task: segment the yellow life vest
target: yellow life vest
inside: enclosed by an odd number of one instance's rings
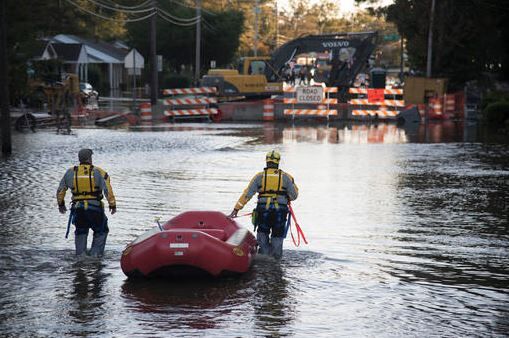
[[[283,172],[279,169],[269,168],[265,168],[262,178],[262,183],[260,191],[258,196],[267,198],[266,208],[268,208],[272,199],[274,199],[276,207],[278,207],[277,198],[278,195],[286,195],[286,192],[283,188]]]
[[[93,165],[83,164],[78,165],[73,168],[74,172],[73,183],[74,181],[72,192],[73,195],[72,198],[73,201],[91,200],[100,200],[103,198],[102,193],[96,186],[95,182],[94,173],[94,169]]]

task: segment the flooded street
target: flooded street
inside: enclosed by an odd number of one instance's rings
[[[365,126],[304,126],[248,124],[188,124],[143,131],[79,129],[71,136],[57,135],[49,131],[13,135],[13,157],[0,160],[0,336],[32,336],[267,337],[361,337],[506,336],[509,331],[509,193],[509,144],[486,142],[477,131],[459,126],[432,125],[429,129],[403,130],[393,125]],[[266,151],[276,148],[282,153],[281,168],[293,174],[301,194],[292,206],[310,244],[295,248],[289,235],[286,240],[283,260],[279,263],[258,258],[250,272],[240,277],[181,283],[159,280],[129,282],[119,267],[121,252],[128,243],[153,225],[157,215],[164,220],[188,210],[217,210],[228,214],[253,175],[263,168]],[[64,239],[68,215],[59,215],[55,196],[56,188],[66,169],[77,163],[77,151],[84,147],[94,149],[94,164],[109,172],[119,211],[109,218],[110,232],[103,260],[75,260],[73,238]],[[249,219],[243,216],[238,222],[252,230]],[[254,199],[239,214],[253,210]]]

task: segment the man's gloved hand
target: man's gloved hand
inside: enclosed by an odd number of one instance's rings
[[[112,215],[116,213],[116,206],[109,206],[110,213],[112,214]]]
[[[233,209],[233,211],[226,217],[231,218],[236,218],[237,216],[238,211],[237,209]]]
[[[58,208],[59,208],[59,212],[62,214],[65,214],[67,210],[66,206],[65,205],[64,203],[63,205],[59,205]]]

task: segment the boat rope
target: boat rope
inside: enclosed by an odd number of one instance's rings
[[[297,220],[294,212],[289,201],[288,203],[289,213],[290,213],[285,233],[285,238],[289,227],[290,231],[290,232],[292,239],[292,240],[295,246],[298,247],[300,246],[301,238],[305,244],[308,244],[305,235],[300,226]],[[297,240],[298,241],[296,241],[293,233],[291,227],[291,219],[293,219],[295,226],[297,234],[296,233]]]
[[[251,213],[247,213],[235,216],[234,218],[244,217],[247,216],[251,216],[252,215],[252,211]]]

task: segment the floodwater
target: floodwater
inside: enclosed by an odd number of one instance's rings
[[[509,145],[488,141],[485,134],[459,124],[433,125],[427,130],[420,128],[400,129],[393,125],[363,126],[303,126],[248,124],[182,124],[140,132],[123,130],[78,129],[71,136],[57,135],[50,131],[14,135],[14,155],[0,161],[0,337],[43,336],[252,337],[359,337],[506,336],[509,331],[509,232],[508,227]],[[154,224],[154,217],[161,216],[163,220],[188,210],[217,210],[228,213],[253,174],[262,168],[265,153],[275,147],[282,152],[282,167],[294,176],[301,192],[293,207],[310,244],[296,248],[287,237],[283,260],[257,259],[250,272],[238,278],[179,282],[164,280],[128,281],[118,265],[123,247]],[[118,213],[109,217],[110,234],[104,259],[77,261],[73,255],[73,240],[64,238],[67,217],[58,213],[54,193],[64,171],[76,162],[80,147],[94,148],[94,163],[109,171],[118,202]],[[248,218],[239,218],[239,222],[250,228]],[[251,211],[254,201],[245,210]]]

